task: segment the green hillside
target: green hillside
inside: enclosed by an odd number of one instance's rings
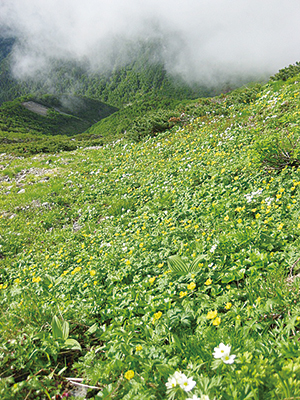
[[[1,399],[49,399],[78,398],[79,382],[83,398],[130,400],[162,399],[241,400],[295,399],[300,397],[300,308],[299,304],[300,176],[299,134],[300,106],[300,76],[290,67],[265,85],[252,85],[221,96],[165,105],[142,115],[142,110],[126,134],[105,146],[24,158],[6,154],[0,155],[0,271],[1,275],[0,290],[0,389]],[[162,128],[166,115],[171,109],[168,128]],[[97,133],[101,123],[92,128]],[[105,119],[111,121],[117,113]]]
[[[0,108],[0,152],[7,152],[21,155],[32,154],[42,152],[54,152],[60,150],[74,150],[81,143],[79,139],[71,141],[67,136],[73,136],[82,133],[88,129],[91,125],[117,111],[117,108],[108,105],[99,101],[87,98],[75,96],[64,96],[59,98],[49,95],[45,95],[40,97],[32,96],[26,96],[13,101],[4,103]],[[102,143],[101,136],[97,135],[98,143]],[[52,136],[60,136],[55,138]]]

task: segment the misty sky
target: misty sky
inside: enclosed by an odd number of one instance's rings
[[[34,75],[38,69],[46,69],[51,57],[78,60],[86,60],[92,68],[101,70],[107,64],[112,52],[121,52],[125,61],[128,47],[124,47],[125,43],[133,43],[137,40],[160,40],[162,44],[161,53],[167,68],[170,72],[179,73],[190,81],[207,82],[227,79],[239,74],[250,74],[257,76],[261,74],[274,74],[279,69],[300,60],[300,0],[125,0],[0,0],[0,26],[6,28],[20,39],[20,43],[14,50],[14,73],[19,76]]]

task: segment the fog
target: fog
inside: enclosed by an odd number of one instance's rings
[[[18,40],[13,53],[13,71],[16,77],[22,78],[38,76],[41,71],[47,71],[53,59],[74,60],[85,64],[91,70],[105,70],[117,64],[122,65],[134,58],[142,43],[154,41],[159,43],[159,51],[155,56],[163,61],[168,71],[180,75],[190,82],[211,84],[234,80],[240,76],[260,77],[276,73],[281,68],[300,60],[300,0],[294,0],[162,0],[83,0],[0,0],[0,27],[6,34],[16,36]]]

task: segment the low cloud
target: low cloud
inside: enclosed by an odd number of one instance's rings
[[[83,63],[93,70],[105,70],[116,64],[122,65],[134,58],[144,42],[159,42],[159,52],[155,56],[160,58],[171,73],[178,74],[190,82],[207,83],[211,84],[234,80],[238,77],[256,77],[274,74],[277,70],[300,60],[300,4],[299,0],[219,0],[142,0],[111,0],[107,2],[103,0],[38,0],[0,0],[0,28],[19,38],[14,50],[14,63],[13,70],[16,76],[23,78],[36,76],[42,71],[46,71],[53,59],[71,60]]]

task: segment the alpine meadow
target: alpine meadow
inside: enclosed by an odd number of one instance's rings
[[[300,63],[296,62],[268,76],[245,82],[188,83],[178,74],[171,73],[158,56],[159,41],[141,41],[134,58],[101,73],[87,69],[83,61],[53,60],[46,79],[18,79],[11,70],[17,38],[3,35],[0,41],[0,345],[0,399],[5,400],[60,400],[64,399],[129,400],[300,400]]]

